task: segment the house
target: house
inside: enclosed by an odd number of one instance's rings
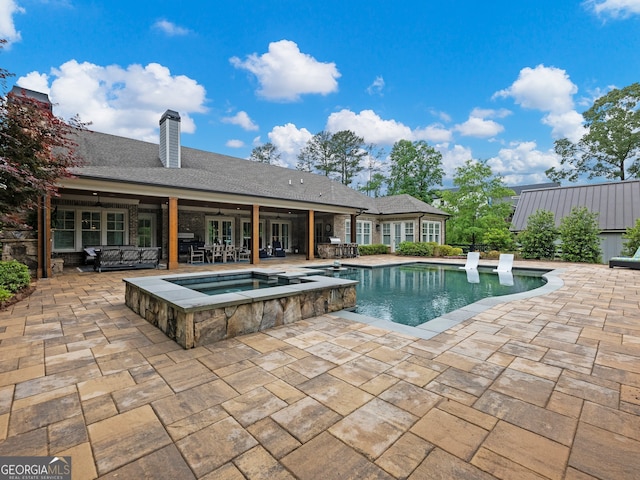
[[[47,276],[51,273],[51,256],[63,259],[65,265],[77,265],[83,263],[85,246],[130,245],[161,248],[161,255],[169,270],[184,260],[184,247],[194,242],[207,244],[222,243],[249,250],[251,264],[261,262],[260,252],[267,253],[277,241],[286,252],[300,253],[311,259],[317,255],[318,245],[329,243],[333,237],[344,243],[372,244],[385,243],[392,251],[401,240],[418,240],[444,242],[444,223],[448,214],[410,196],[371,198],[325,176],[280,167],[181,146],[179,113],[168,109],[160,119],[159,144],[90,131],[78,131],[75,139],[82,164],[73,169],[74,177],[60,179],[59,196],[45,199],[40,222],[38,275]]]
[[[636,221],[640,216],[640,180],[633,180],[585,185],[548,188],[522,191],[512,222],[511,231],[520,232],[526,228],[529,216],[539,210],[551,211],[554,215],[556,223],[559,227],[561,220],[568,215],[574,207],[586,207],[590,212],[598,214],[603,262],[607,263],[610,258],[619,255],[623,247],[624,240],[622,236],[626,229],[634,226]]]

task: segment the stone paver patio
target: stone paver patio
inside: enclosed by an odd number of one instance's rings
[[[563,287],[549,294],[496,305],[428,340],[328,315],[186,351],[124,306],[124,277],[155,275],[157,271],[83,273],[68,268],[62,275],[38,281],[36,293],[0,314],[0,455],[72,455],[74,479],[110,478],[129,479],[375,479],[398,478],[423,479],[640,479],[640,272],[601,266],[515,262],[520,265],[562,268]],[[396,256],[358,258],[355,262],[375,264],[400,261]],[[302,262],[287,257],[284,264],[297,265]],[[212,268],[185,266],[180,271]]]

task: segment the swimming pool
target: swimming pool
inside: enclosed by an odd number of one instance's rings
[[[339,269],[325,268],[328,274],[336,277],[357,280],[355,313],[408,326],[417,326],[483,299],[529,291],[545,285],[546,281],[542,276],[548,270],[534,270],[514,269],[512,274],[500,274],[493,272],[491,268],[482,268],[469,272],[456,266],[441,264],[415,263],[401,265],[378,267],[365,267],[343,266]]]

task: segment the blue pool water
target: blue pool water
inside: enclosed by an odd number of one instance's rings
[[[512,274],[497,274],[490,268],[469,272],[455,266],[417,263],[413,264],[371,268],[353,267],[345,267],[337,271],[331,268],[327,268],[328,273],[336,277],[359,280],[356,290],[357,296],[357,313],[410,326],[416,326],[487,297],[491,297],[517,293],[534,289],[544,285],[545,281],[542,277],[545,271],[514,270]]]

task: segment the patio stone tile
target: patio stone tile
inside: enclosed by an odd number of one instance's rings
[[[313,345],[306,350],[314,355],[337,365],[340,365],[350,361],[360,356],[360,354],[331,342],[324,342]]]
[[[303,333],[294,337],[284,339],[285,342],[289,344],[302,349],[306,349],[312,346],[323,342],[332,340],[334,337],[326,333],[315,331]]]
[[[187,480],[196,478],[191,470],[174,445],[169,445],[165,447],[138,459],[99,478],[104,479],[126,479],[161,478]],[[75,476],[75,457],[72,464]]]
[[[299,390],[288,383],[282,380],[277,380],[265,385],[264,387],[279,398],[286,402],[287,404],[291,404],[299,400],[305,396],[305,394]],[[299,385],[298,383],[295,384]]]
[[[569,465],[581,471],[592,475],[597,478],[614,478],[618,480],[629,480],[636,479],[640,470],[640,442],[582,422],[578,428],[569,461]]]
[[[476,455],[472,459],[471,464],[492,475],[492,478],[496,478],[514,480],[545,480],[547,478],[509,459],[495,453],[485,448],[480,448]],[[586,478],[581,480],[587,480]]]
[[[258,387],[244,394],[222,403],[222,407],[240,423],[244,428],[288,406],[288,404],[263,387]]]
[[[555,390],[552,394],[546,407],[549,410],[560,414],[566,416],[574,418],[579,418],[583,406],[584,400]]]
[[[334,436],[363,453],[372,460],[377,458],[407,430],[416,421],[417,417],[389,403],[379,399],[374,399],[359,408],[328,429]]]
[[[441,373],[437,378],[437,383],[447,385],[456,389],[474,396],[478,397],[493,383],[490,379],[470,373],[452,367]]]
[[[413,426],[410,431],[432,444],[466,461],[469,461],[490,432],[458,417],[437,408],[432,409]]]
[[[31,456],[35,455],[42,456],[49,454],[48,447],[48,441],[47,428],[43,427],[35,430],[28,431],[24,433],[8,437],[4,442],[0,443],[0,456]]]
[[[533,361],[523,358],[516,358],[509,366],[509,368],[540,377],[549,380],[556,382],[562,372],[561,368],[540,362]]]
[[[77,415],[54,424],[49,425],[48,429],[49,441],[49,450],[52,455],[57,454],[61,451],[67,450],[78,445],[88,442],[88,438],[87,429],[82,415]]]
[[[156,400],[172,395],[172,391],[161,376],[156,375],[150,379],[138,384],[115,391],[111,394],[119,411],[122,412],[150,403]]]
[[[224,381],[241,394],[277,380],[277,377],[259,367],[255,366],[254,367],[223,377]]]
[[[355,386],[359,386],[373,379],[390,368],[390,365],[375,359],[365,356],[363,356],[352,362],[348,362],[335,368],[330,371],[331,374]]]
[[[569,457],[569,448],[549,439],[505,422],[501,420],[491,432],[482,445],[482,449],[487,449],[535,472],[549,479],[561,479]]]
[[[363,353],[356,349],[356,348],[373,340],[375,337],[371,335],[364,333],[360,331],[351,331],[333,339],[332,342],[336,344],[349,349],[353,349],[359,353]]]
[[[297,358],[281,350],[277,350],[252,359],[251,362],[265,370],[270,372],[276,369],[287,365],[296,361]]]
[[[53,374],[55,373],[95,364],[95,360],[92,353],[88,348],[84,350],[78,350],[58,355],[48,356],[45,358],[46,374]]]
[[[25,382],[29,380],[44,377],[45,373],[45,368],[44,364],[39,364],[15,370],[8,371],[0,374],[0,387]]]
[[[99,377],[78,383],[77,387],[82,401],[84,401],[125,388],[130,387],[135,385],[135,382],[128,371],[122,371],[114,374]]]
[[[474,405],[474,408],[498,418],[567,446],[571,445],[577,424],[577,418],[565,416],[535,405],[502,394],[489,389]]]
[[[477,480],[493,480],[496,478],[489,474],[451,454],[438,448],[433,450],[408,478],[411,480],[441,480],[454,479]]]
[[[219,468],[200,478],[199,480],[246,480],[246,478],[238,468],[232,463],[227,463]]]
[[[91,445],[87,440],[87,442],[77,445],[66,450],[55,453],[58,456],[72,456],[72,476],[73,480],[92,480],[96,478],[97,474],[93,454],[91,449]]]
[[[591,425],[604,429],[616,434],[627,437],[640,442],[640,417],[611,408],[589,402],[585,402],[580,420]]]
[[[341,415],[347,415],[373,398],[371,394],[365,392],[329,374],[325,373],[297,386],[299,389]]]
[[[157,372],[161,375],[174,392],[180,392],[201,384],[214,380],[218,377],[201,363],[196,360],[190,360],[162,368],[156,368]]]
[[[313,378],[334,368],[337,365],[333,363],[313,355],[301,359],[288,365],[287,367],[303,375],[308,379]]]
[[[275,376],[280,380],[288,384],[289,386],[294,387],[302,383],[306,382],[309,378],[302,374],[292,369],[288,366],[284,366],[270,371],[271,374]],[[269,384],[272,385],[276,382]]]
[[[394,365],[403,361],[407,359],[411,354],[403,350],[391,348],[387,346],[381,346],[377,348],[368,352],[367,351],[367,356],[381,361],[390,365]]]
[[[13,436],[45,426],[49,425],[74,416],[81,415],[80,404],[77,393],[73,393],[62,397],[55,398],[23,408],[19,410],[12,411],[10,415],[8,435]]]
[[[534,361],[538,361],[541,360],[548,350],[548,348],[519,341],[509,341],[502,346],[499,350],[499,352]]]
[[[101,475],[127,464],[171,443],[171,440],[150,406],[146,405],[87,426],[99,474]],[[115,436],[114,432],[119,432]]]
[[[557,391],[579,398],[613,408],[617,408],[619,401],[619,386],[612,382],[605,380],[601,380],[593,376],[582,375],[574,372],[564,371],[556,385]]]
[[[176,442],[177,447],[197,477],[202,476],[220,467],[234,458],[257,445],[257,441],[231,417],[223,419]]]
[[[256,364],[249,360],[242,360],[240,361],[217,369],[213,371],[217,376],[222,378],[248,369],[256,366]]]
[[[146,358],[136,350],[129,350],[97,358],[97,362],[103,375],[107,375],[147,364]]]
[[[254,480],[296,480],[293,476],[261,446],[257,446],[236,458],[234,462],[237,468],[248,478]]]
[[[445,384],[440,383],[437,381],[432,381],[426,387],[429,391],[451,400],[467,405],[473,405],[477,398],[476,396],[462,391]]]
[[[491,430],[499,420],[495,417],[487,414],[478,409],[476,405],[470,406],[450,400],[439,402],[437,407],[438,409],[451,414],[463,420],[471,423],[486,430]]]
[[[116,415],[118,412],[117,408],[111,396],[109,395],[105,395],[93,398],[82,402],[82,407],[85,419],[87,425],[97,422]]]
[[[259,441],[261,445],[267,449],[277,460],[283,457],[299,447],[302,444],[280,426],[272,418],[265,418],[246,428],[251,435]]]
[[[311,397],[305,397],[299,401],[271,415],[271,418],[284,428],[300,442],[305,443],[340,420],[341,416],[323,405]]]
[[[9,413],[5,413],[5,414],[0,415],[0,442],[6,439],[8,433]]]
[[[375,463],[396,478],[407,478],[432,450],[434,446],[412,433],[408,432],[403,435],[388,449],[377,459]]]
[[[392,367],[385,372],[389,374],[406,381],[422,387],[441,374],[433,369],[426,368],[411,362],[406,361],[398,364]]]
[[[419,417],[424,415],[440,401],[442,397],[426,390],[404,381],[399,381],[391,386],[382,393],[377,396],[382,399],[408,412]]]
[[[41,403],[70,395],[74,395],[78,392],[74,385],[69,385],[63,387],[40,393],[27,397],[16,399],[9,404],[12,411],[20,410],[24,408],[33,406]]]
[[[282,341],[264,333],[256,333],[243,336],[239,338],[239,341],[247,345],[260,353],[270,352],[282,348],[288,344]]]
[[[517,398],[542,407],[545,406],[555,386],[554,382],[540,377],[508,368],[502,374],[491,386],[490,388],[506,395]]]
[[[216,405],[188,416],[166,426],[165,427],[174,442],[205,428],[229,416],[227,412],[219,405]]]
[[[211,353],[200,357],[197,359],[214,372],[218,369],[238,362],[252,358],[259,355],[259,352],[243,344],[239,344],[232,348],[222,348],[222,345]]]
[[[400,381],[398,378],[387,374],[383,373],[360,385],[359,388],[373,395],[378,395]],[[329,373],[333,374],[334,370]]]
[[[239,394],[222,380],[215,380],[213,381],[153,402],[152,405],[164,425],[170,425],[179,420],[212,407],[220,404],[239,395]]]
[[[281,461],[297,478],[304,479],[345,480],[389,480],[393,477],[358,453],[325,431],[315,438],[285,457]],[[322,455],[317,454],[322,451]]]

